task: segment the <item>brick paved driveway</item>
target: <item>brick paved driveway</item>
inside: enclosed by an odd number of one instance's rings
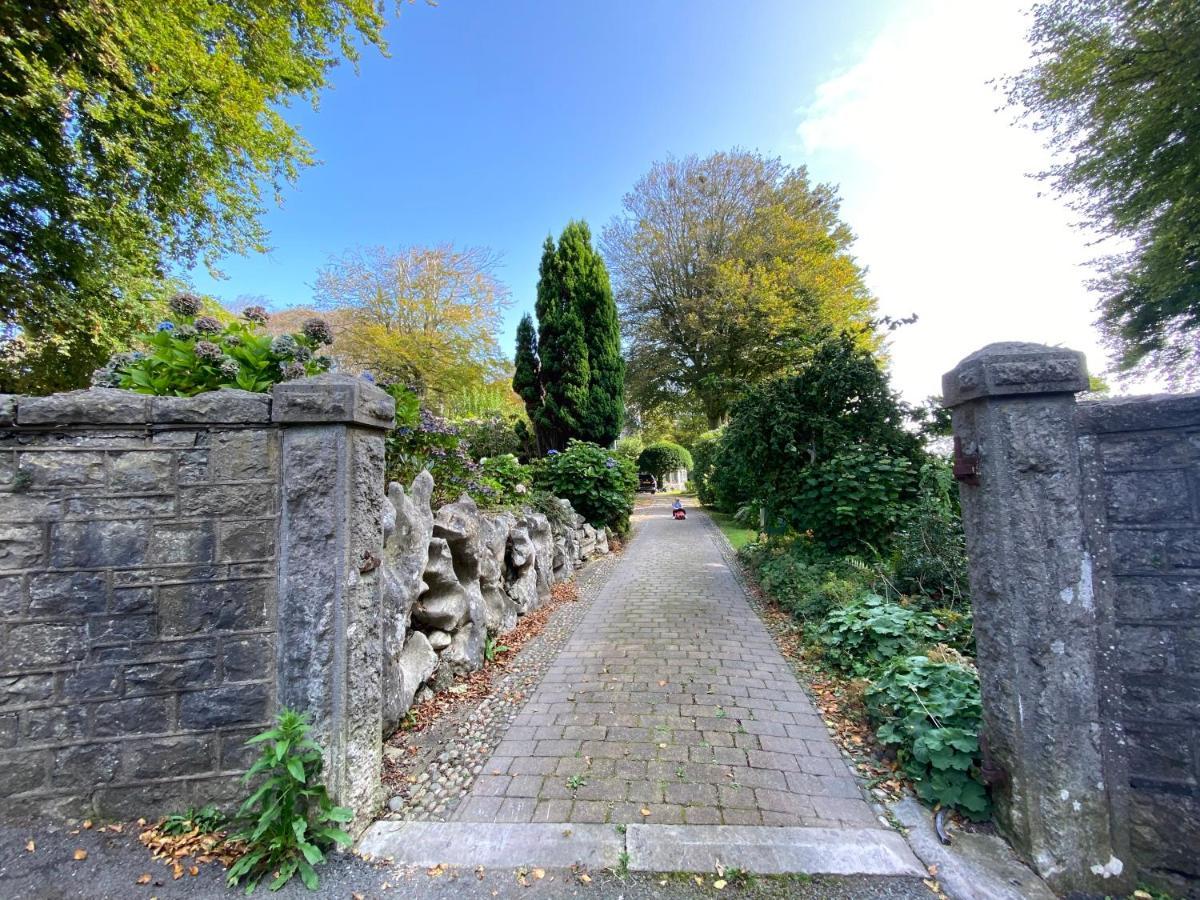
[[[639,531],[596,601],[489,759],[454,818],[466,822],[668,823],[677,824],[870,826],[879,825],[812,705],[729,571],[718,545],[719,536],[702,512],[692,509],[686,522],[673,521],[666,498],[638,511]]]

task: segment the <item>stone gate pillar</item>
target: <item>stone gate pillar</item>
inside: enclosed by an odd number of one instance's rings
[[[1058,892],[1120,893],[1131,875],[1126,828],[1119,808],[1123,791],[1105,732],[1107,698],[1098,657],[1107,625],[1093,589],[1093,564],[1085,542],[1079,452],[1074,422],[1075,394],[1088,386],[1084,357],[1078,352],[1033,344],[995,343],[967,357],[943,379],[944,404],[951,409],[968,556],[984,715],[985,762],[999,822],[1018,850]]]
[[[385,392],[360,378],[331,374],[279,384],[273,391],[272,420],[282,426],[279,565],[277,705],[309,713],[326,754],[325,781],[335,802],[355,809],[355,826],[366,826],[378,806],[382,763],[382,666],[380,562],[383,538],[384,434],[394,423],[394,401]]]

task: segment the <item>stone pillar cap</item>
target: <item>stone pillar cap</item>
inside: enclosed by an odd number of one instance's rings
[[[272,394],[272,421],[276,423],[346,423],[386,430],[394,427],[395,401],[387,392],[364,379],[344,374],[326,373],[321,375],[283,382],[274,386]]]
[[[988,397],[1057,393],[1075,393],[1088,389],[1088,378],[1084,354],[1070,349],[1023,342],[1001,342],[988,345],[963,359],[954,369],[943,376],[943,405],[952,408],[968,401]]]

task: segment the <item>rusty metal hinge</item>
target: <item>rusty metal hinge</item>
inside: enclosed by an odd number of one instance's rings
[[[961,482],[973,485],[979,485],[980,463],[981,459],[978,450],[968,453],[964,452],[961,437],[954,436],[954,451],[952,472],[955,479]]]

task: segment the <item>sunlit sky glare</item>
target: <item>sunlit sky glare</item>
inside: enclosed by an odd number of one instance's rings
[[[269,254],[225,260],[222,281],[194,272],[196,286],[230,302],[241,296],[264,297],[273,308],[310,303],[317,270],[330,257],[358,245],[485,245],[504,255],[499,276],[513,291],[501,344],[510,352],[517,320],[533,307],[541,242],[573,218],[585,218],[597,234],[619,209],[622,197],[656,159],[742,147],[808,166],[813,179],[840,185],[844,217],[858,236],[855,250],[884,314],[921,317],[892,335],[890,353],[894,384],[911,401],[940,392],[940,375],[968,353],[993,340],[1028,340],[1083,349],[1094,373],[1108,367],[1096,331],[1086,263],[1098,254],[1065,206],[1030,175],[1048,164],[1038,136],[1017,126],[992,80],[1020,70],[1026,58],[1024,4],[1007,0],[763,0],[742,4],[718,0],[440,0],[438,7],[405,4],[387,29],[391,57],[367,50],[357,73],[343,65],[316,112],[301,106],[292,112],[320,159],[266,216],[273,249]]]

